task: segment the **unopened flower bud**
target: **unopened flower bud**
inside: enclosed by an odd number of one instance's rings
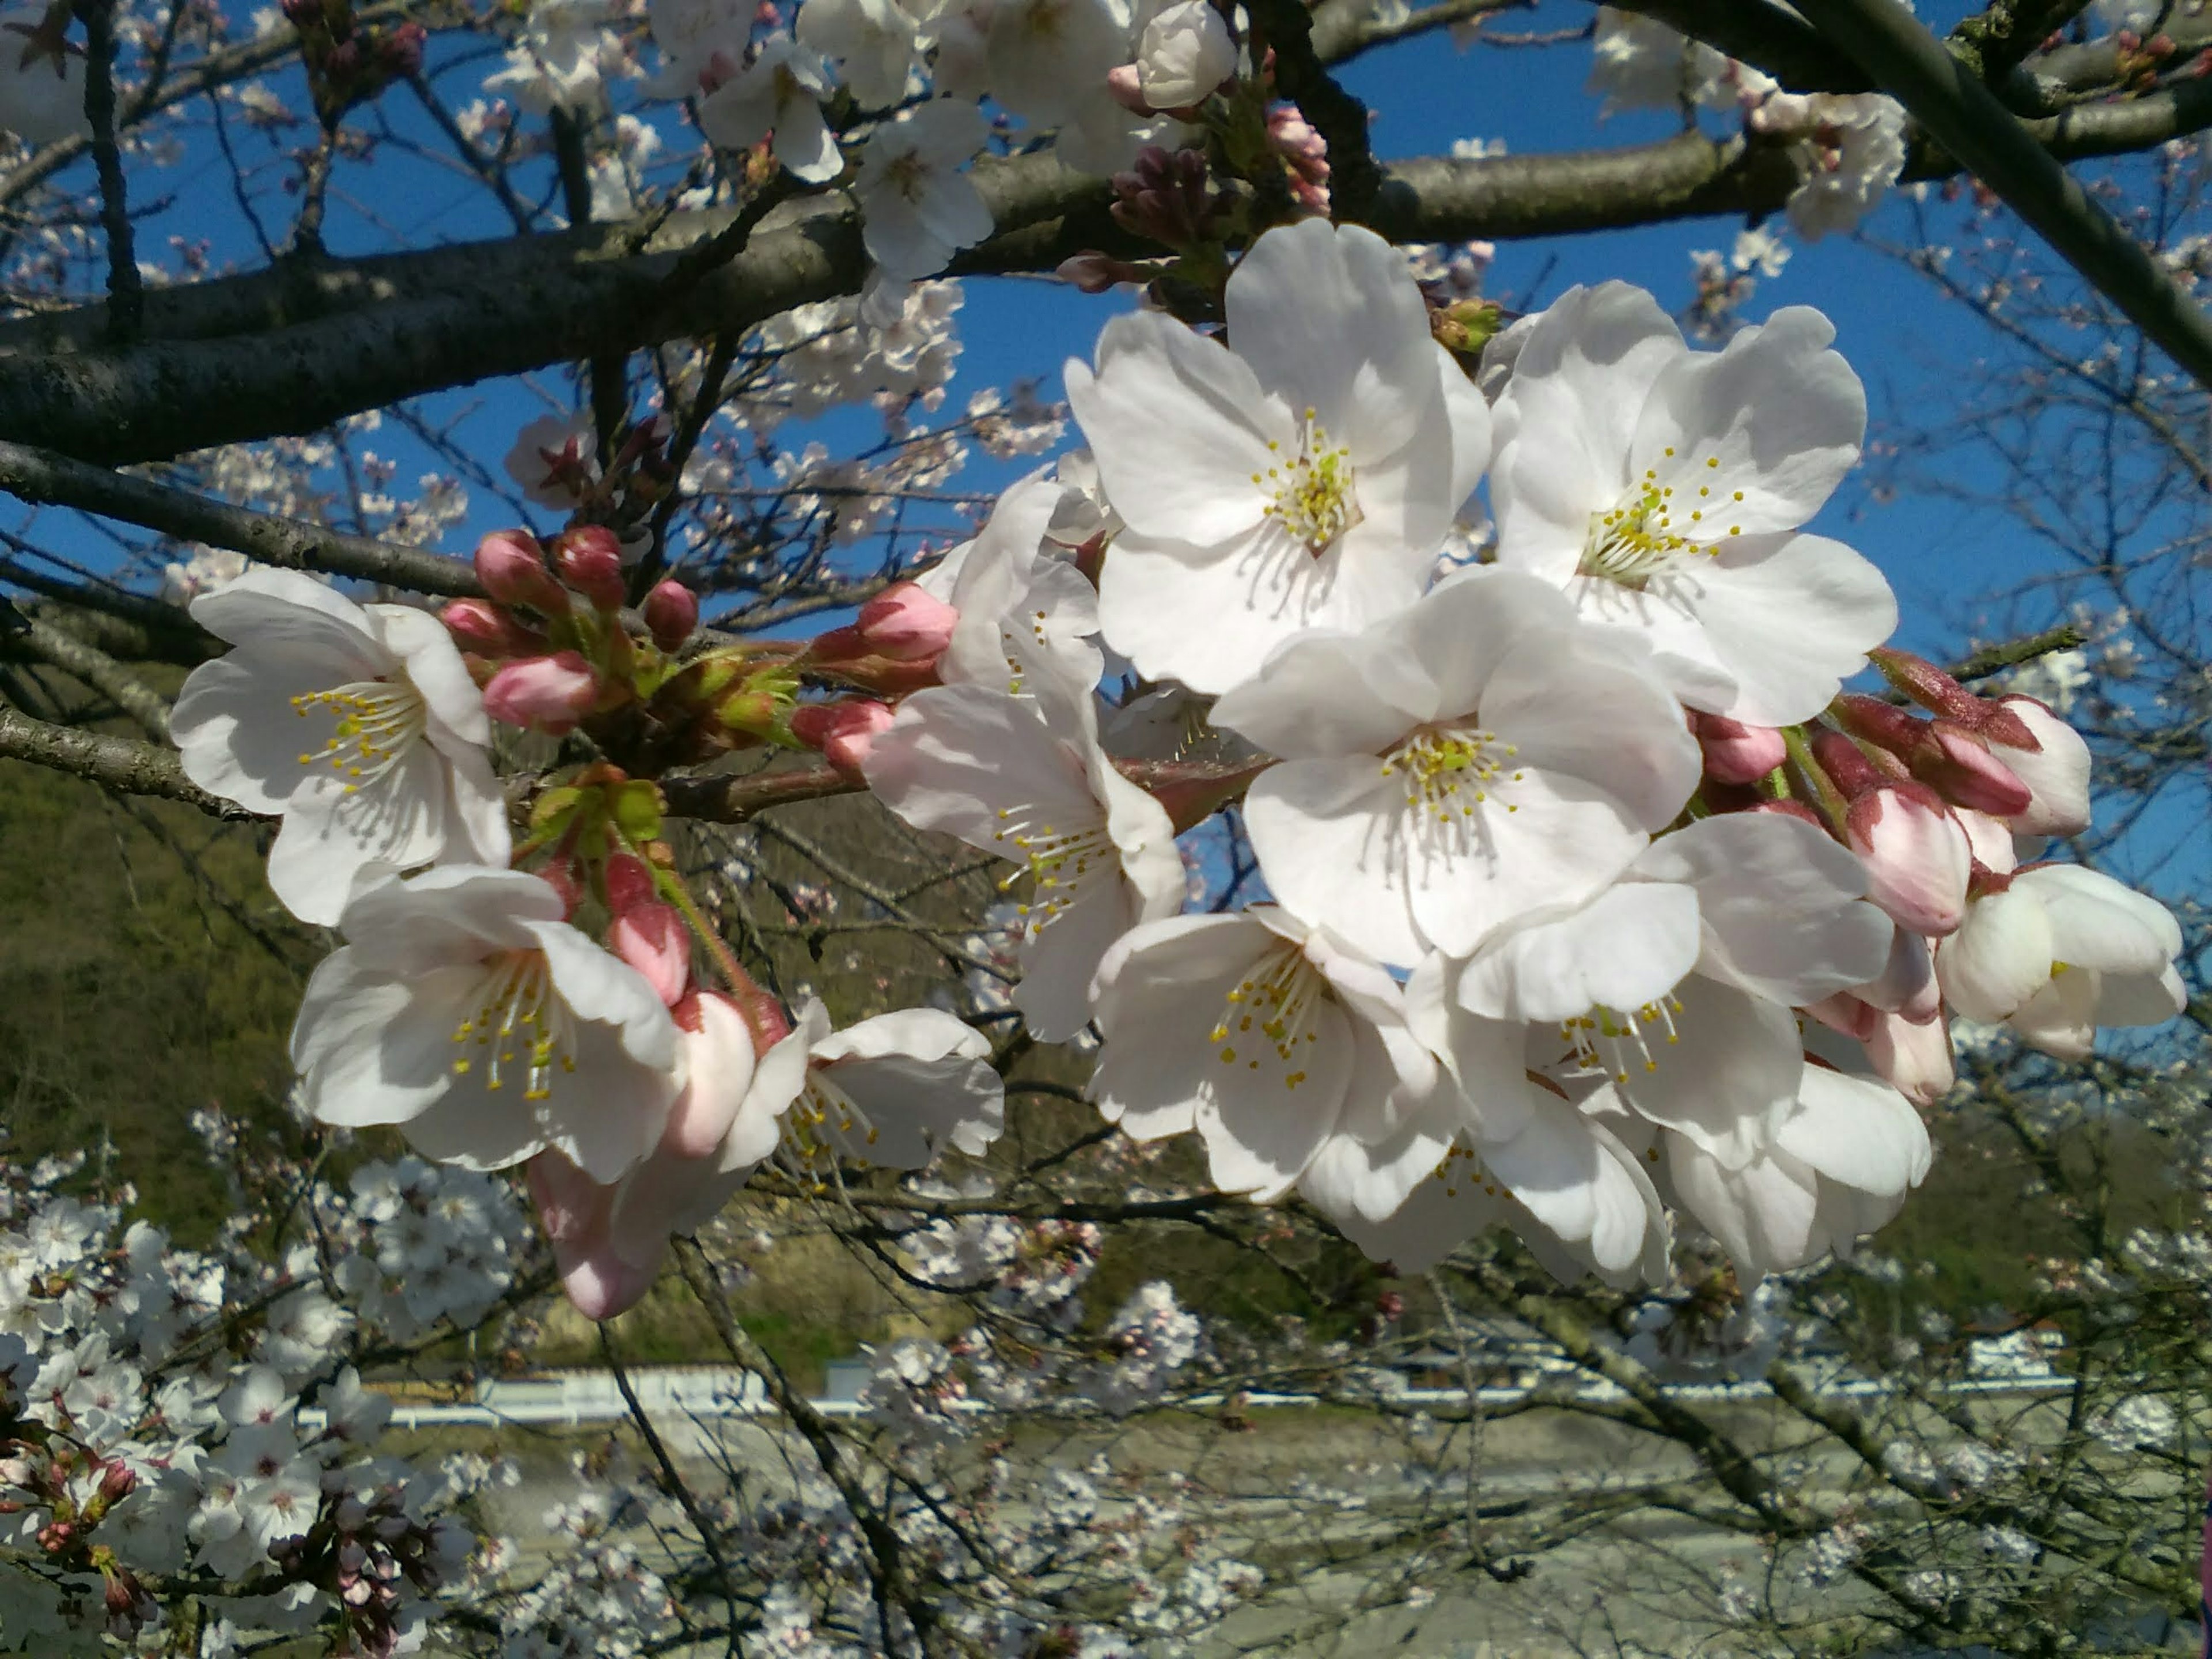
[[[613,952],[648,981],[665,1006],[672,1006],[683,997],[690,980],[690,939],[680,915],[672,906],[655,899],[633,903],[616,915],[609,928],[607,944]]]
[[[680,649],[696,629],[699,614],[698,597],[681,582],[670,578],[656,585],[647,595],[641,608],[642,617],[656,646],[665,653],[673,653]]]
[[[672,1010],[685,1060],[686,1084],[674,1103],[661,1144],[672,1153],[686,1158],[704,1158],[721,1149],[753,1079],[757,1055],[750,1025],[738,1000],[720,992],[696,992],[681,999]]]
[[[110,1504],[118,1502],[135,1490],[138,1477],[122,1460],[111,1460],[103,1473],[98,1490],[98,1495]]]
[[[1972,862],[1967,835],[1934,793],[1921,785],[1883,784],[1851,800],[1846,823],[1846,841],[1866,866],[1869,898],[1901,926],[1929,939],[1956,932],[1964,917]]]
[[[2011,828],[2021,835],[2071,836],[2087,829],[2091,820],[2089,793],[2091,753],[2079,732],[2034,698],[2014,694],[1997,699],[2005,714],[2034,739],[2034,748],[2015,744],[1998,733],[1993,723],[1982,728],[1993,752],[2032,793],[2029,806],[2008,818]]]
[[[502,665],[483,689],[483,702],[487,714],[505,723],[558,735],[569,730],[595,706],[600,690],[596,674],[579,652],[565,651],[547,655],[514,660]]]
[[[578,526],[563,532],[554,543],[554,563],[562,581],[604,613],[619,610],[626,596],[620,541],[612,531],[602,526]]]
[[[1269,144],[1284,161],[1292,195],[1309,213],[1325,216],[1330,210],[1329,179],[1331,172],[1326,142],[1295,105],[1283,104],[1271,108],[1267,118]]]
[[[377,43],[380,67],[394,78],[408,78],[418,73],[422,67],[428,33],[422,24],[409,21],[401,24],[383,34]]]
[[[805,705],[793,711],[789,723],[793,735],[804,744],[819,750],[832,767],[854,781],[865,781],[862,769],[874,739],[894,721],[895,713],[888,705],[872,699],[850,699]]]
[[[1854,989],[1858,999],[1884,1013],[1898,1013],[1918,1023],[1931,1019],[1940,1012],[1941,993],[1936,973],[1934,957],[1925,939],[1901,927],[1893,933],[1890,955],[1881,976]]]
[[[544,650],[545,636],[524,625],[500,606],[489,599],[462,598],[448,602],[440,617],[459,648],[493,659]]]
[[[1784,763],[1788,750],[1782,732],[1773,728],[1748,725],[1727,717],[1692,711],[1690,724],[1705,757],[1705,769],[1708,776],[1724,783],[1749,784],[1766,776]]]
[[[1911,653],[1883,647],[1869,653],[1869,661],[1893,687],[1929,711],[1971,724],[1974,720],[1979,701],[1946,671]]]
[[[1899,1014],[1885,1014],[1863,1041],[1868,1057],[1878,1074],[1918,1107],[1937,1105],[1950,1091],[1955,1080],[1952,1045],[1947,1023],[1940,1018],[1917,1023]]]
[[[1992,753],[1984,739],[1948,720],[1937,720],[1930,729],[1931,748],[1915,758],[1913,774],[1956,805],[2006,818],[2027,811],[2034,798],[2027,785]]]
[[[650,867],[643,860],[626,852],[610,856],[604,867],[603,879],[608,910],[617,916],[635,907],[657,901],[659,894]]]
[[[1079,252],[1062,261],[1056,270],[1058,278],[1091,295],[1103,293],[1120,284],[1141,285],[1151,279],[1151,270],[1094,250]]]
[[[473,561],[479,579],[493,599],[507,605],[523,605],[548,616],[565,615],[568,608],[566,594],[546,568],[537,538],[525,530],[506,530],[489,533],[480,541]]]

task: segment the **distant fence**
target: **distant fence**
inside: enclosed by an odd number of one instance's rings
[[[402,1428],[452,1425],[576,1426],[620,1420],[629,1414],[618,1385],[610,1370],[579,1370],[478,1382],[472,1401],[445,1402],[396,1401],[391,1424]],[[651,1415],[708,1419],[777,1415],[759,1376],[727,1365],[638,1368],[625,1373],[640,1406]],[[2072,1381],[2061,1371],[2005,1353],[1974,1368],[1985,1372],[1942,1385],[1936,1391],[1954,1395],[2031,1395],[2063,1391]],[[1534,1382],[1476,1389],[1472,1398],[1485,1407],[1520,1404],[1541,1389],[1595,1402],[1626,1400],[1625,1391],[1560,1360],[1534,1367],[1547,1373]],[[869,1371],[865,1362],[838,1362],[830,1367],[825,1395],[810,1403],[824,1416],[854,1415],[867,1409],[860,1396]],[[1687,1401],[1756,1401],[1772,1393],[1761,1379],[1721,1382],[1674,1382],[1662,1385],[1669,1397]],[[1407,1387],[1376,1390],[1377,1399],[1413,1407],[1465,1406],[1471,1396],[1466,1389]],[[1815,1391],[1829,1398],[1879,1397],[1897,1392],[1896,1385],[1880,1379],[1837,1376],[1818,1382]],[[1309,1407],[1323,1402],[1321,1396],[1302,1393],[1254,1392],[1237,1396],[1240,1407],[1258,1409]],[[1227,1395],[1185,1396],[1178,1404],[1217,1409],[1230,1403]],[[324,1413],[306,1407],[297,1414],[303,1427],[322,1427]],[[956,1408],[979,1413],[993,1409],[982,1401],[962,1401]]]

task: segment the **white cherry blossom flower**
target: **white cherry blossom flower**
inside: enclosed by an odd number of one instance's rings
[[[1266,880],[1288,908],[1329,927],[1384,962],[1410,965],[1432,949],[1462,957],[1515,917],[1588,899],[1620,873],[1690,797],[1702,763],[1677,706],[1620,641],[1581,626],[1558,591],[1520,573],[1481,570],[1455,579],[1413,607],[1355,635],[1316,631],[1279,648],[1256,678],[1219,698],[1212,720],[1285,759],[1252,783],[1244,812]]]
[[[1887,962],[1893,930],[1886,917],[1862,900],[1866,878],[1856,859],[1812,826],[1789,817],[1737,814],[1704,819],[1654,842],[1619,882],[1572,911],[1540,914],[1492,939],[1450,981],[1450,998],[1470,1014],[1530,1026],[1529,1061],[1571,1089],[1603,1079],[1632,1115],[1676,1131],[1733,1170],[1753,1158],[1798,1096],[1803,1060],[1791,1009],[1875,977]]]
[[[375,864],[401,871],[439,860],[504,865],[511,848],[503,796],[489,763],[489,727],[480,695],[445,628],[429,613],[398,605],[357,605],[301,572],[256,568],[191,605],[194,620],[237,648],[192,671],[173,710],[172,728],[186,775],[209,792],[283,821],[268,861],[268,880],[277,896],[303,921],[335,923],[362,872]]]
[[[1648,293],[1612,282],[1564,295],[1524,337],[1496,409],[1498,447],[1491,483],[1500,565],[1532,573],[1565,589],[1586,619],[1643,632],[1669,686],[1690,706],[1759,726],[1786,726],[1816,715],[1897,624],[1896,600],[1878,569],[1844,544],[1799,532],[1857,459],[1866,421],[1863,389],[1840,356],[1829,349],[1834,330],[1817,311],[1791,307],[1737,334],[1720,353],[1692,351]]]
[[[1808,1064],[1796,1104],[1775,1127],[1771,1142],[1751,1162],[1733,1170],[1682,1135],[1662,1131],[1667,1182],[1678,1202],[1723,1245],[1747,1286],[1771,1273],[1806,1267],[1831,1253],[1848,1259],[1857,1242],[1888,1222],[1929,1171],[1932,1153],[1925,1127],[1906,1097],[1877,1078]]]
[[[1155,109],[1176,109],[1200,104],[1237,71],[1237,47],[1223,15],[1206,0],[1176,0],[1158,10],[1139,31],[1134,62],[1139,88],[1146,102]]]
[[[1079,118],[1086,103],[1103,102],[1107,70],[1128,59],[1128,13],[1106,0],[999,0],[989,9],[985,32],[985,76],[993,96],[1006,108],[1038,128],[1055,126]]]
[[[606,98],[606,82],[626,70],[627,60],[618,40],[605,27],[611,13],[609,0],[534,0],[513,47],[507,53],[507,67],[485,78],[486,91],[511,97],[522,107],[542,113],[556,107],[586,112],[604,106]]]
[[[1936,946],[1936,967],[1945,999],[1956,1012],[1975,1021],[2010,1025],[2028,1044],[2063,1059],[2081,1059],[2090,1053],[2098,1026],[2137,1027],[2164,1024],[2186,1006],[2186,992],[2174,964],[2184,945],[2179,924],[2165,906],[2100,872],[2074,865],[2045,864],[2017,872],[2003,889],[1971,901],[1962,926]]]
[[[884,274],[899,282],[914,282],[941,271],[956,252],[985,240],[994,229],[993,216],[963,166],[982,149],[990,131],[980,111],[969,103],[940,99],[901,113],[896,120],[878,126],[863,149],[853,188],[862,211],[864,246]]]
[[[659,998],[645,978],[563,921],[562,898],[550,884],[524,872],[453,865],[368,889],[348,907],[341,924],[349,943],[325,961],[312,976],[291,1040],[308,1110],[323,1121],[350,1127],[396,1124],[427,1158],[477,1170],[507,1167],[552,1146],[598,1179],[614,1180],[657,1145],[681,1084],[675,1028]]]
[[[765,40],[754,60],[712,88],[696,106],[700,130],[720,149],[743,149],[771,134],[775,157],[798,179],[817,184],[836,177],[844,165],[835,136],[823,118],[820,104],[831,90],[821,57],[780,33]]]
[[[898,0],[804,0],[794,25],[797,40],[835,64],[840,75],[864,110],[894,107],[906,97],[910,77],[920,59],[922,35],[917,18]]]
[[[1103,672],[1096,591],[1048,536],[1068,491],[1054,480],[1037,473],[1018,482],[1002,495],[977,538],[954,549],[918,583],[960,613],[938,668],[945,683],[987,685],[1016,696],[1088,698]]]
[[[925,690],[902,702],[894,723],[875,739],[864,766],[869,786],[889,808],[918,828],[939,830],[1026,866],[1034,886],[1019,913],[1021,980],[1013,994],[1033,1032],[1050,1042],[1070,1037],[1088,1024],[1091,980],[1109,945],[1135,924],[1173,915],[1180,908],[1185,881],[1169,816],[1149,795],[1119,775],[1097,743],[1089,697],[1054,696],[1036,702],[973,684]]]
[[[640,1299],[657,1275],[671,1236],[694,1231],[721,1210],[763,1160],[777,1152],[803,1178],[823,1179],[842,1161],[897,1169],[925,1168],[950,1147],[980,1157],[1004,1127],[1003,1085],[991,1065],[988,1039],[950,1014],[924,1008],[894,1012],[834,1033],[823,1005],[809,998],[791,1030],[765,1052],[748,1076],[745,1098],[725,1141],[707,1157],[687,1156],[667,1142],[616,1183],[597,1183],[558,1153],[547,1153],[532,1164],[531,1174],[569,1297],[592,1318],[609,1318]]]
[[[1310,627],[1356,629],[1409,606],[1426,586],[1437,549],[1489,458],[1489,412],[1478,394],[1431,338],[1423,298],[1395,250],[1369,231],[1312,220],[1267,232],[1244,258],[1227,285],[1228,349],[1157,312],[1115,318],[1101,335],[1096,369],[1071,360],[1066,370],[1069,401],[1092,449],[1106,499],[1122,520],[1100,574],[1100,611],[1107,641],[1151,678],[1177,678],[1199,692],[1220,692],[1252,676],[1272,648]]]
[[[1410,1028],[1400,986],[1383,968],[1323,928],[1310,927],[1279,906],[1255,905],[1233,915],[1170,917],[1134,928],[1114,946],[1099,969],[1096,1003],[1105,1042],[1091,1091],[1103,1115],[1139,1140],[1196,1129],[1206,1145],[1214,1185],[1267,1200],[1282,1195],[1322,1158],[1349,1202],[1387,1214],[1435,1164],[1448,1141],[1396,1133],[1437,1086],[1437,1066]],[[1388,1142],[1387,1161],[1370,1155]]]
[[[506,471],[532,502],[562,513],[572,511],[598,476],[595,429],[588,415],[548,414],[537,416],[522,428],[502,463]]]

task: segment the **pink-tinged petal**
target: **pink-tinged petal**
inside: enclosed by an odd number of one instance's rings
[[[1901,925],[1928,938],[1940,938],[1958,929],[1965,917],[1972,854],[1965,831],[1954,817],[1917,786],[1875,788],[1851,803],[1846,825],[1847,841],[1867,870],[1869,897]]]
[[[732,1130],[754,1079],[757,1061],[753,1040],[741,1011],[722,994],[707,992],[686,999],[673,1010],[684,1063],[684,1085],[672,1105],[662,1145],[668,1153],[700,1160],[719,1153]],[[765,1144],[740,1149],[753,1162],[774,1151],[776,1132],[772,1115],[754,1136]]]
[[[2088,827],[2092,817],[2089,789],[2093,758],[2085,742],[2073,728],[2036,700],[2018,695],[1997,698],[1998,703],[2027,726],[2041,746],[2033,751],[1992,741],[1992,750],[2028,787],[2033,797],[2029,808],[2011,819],[2011,827],[2021,834],[2063,836],[2078,834]]]
[[[1796,529],[1814,516],[1857,461],[1867,422],[1864,389],[1841,356],[1830,349],[1835,331],[1826,318],[1807,307],[1778,310],[1766,324],[1741,330],[1720,353],[1685,353],[1657,377],[1642,409],[1630,453],[1629,472],[1692,501],[1703,487],[1727,503],[1725,521],[1752,535]]]
[[[1917,1024],[1896,1014],[1884,1015],[1865,1042],[1868,1057],[1878,1074],[1916,1105],[1935,1106],[1950,1093],[1956,1079],[1948,1023],[1941,1018]]]
[[[606,943],[617,957],[643,976],[663,1003],[672,1007],[684,995],[690,977],[691,939],[682,918],[672,906],[655,901],[633,906],[615,917],[609,927]]]

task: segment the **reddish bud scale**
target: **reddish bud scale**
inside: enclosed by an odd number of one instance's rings
[[[1979,701],[1948,672],[1913,653],[1881,647],[1869,653],[1870,662],[1897,690],[1931,712],[1972,723]]]
[[[617,854],[607,860],[604,870],[603,878],[609,911],[618,915],[641,904],[655,902],[659,896],[653,873],[645,861],[629,854]]]
[[[1821,729],[1811,733],[1810,743],[1814,757],[1838,790],[1848,799],[1853,799],[1884,783],[1884,776],[1858,744],[1843,732],[1831,729]]]

